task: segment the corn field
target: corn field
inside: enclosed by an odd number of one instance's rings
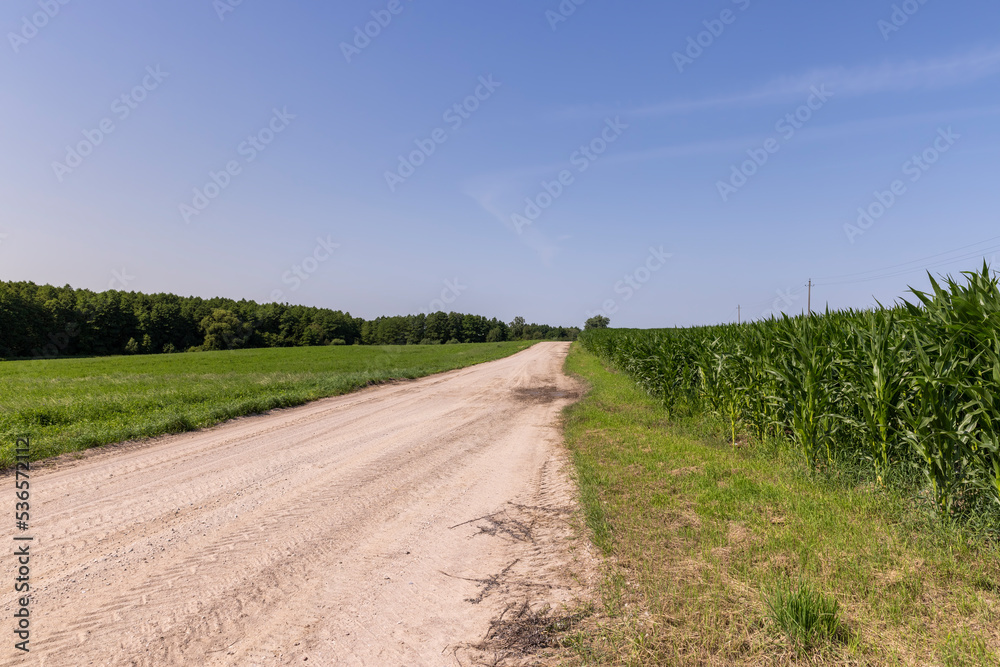
[[[931,280],[931,292],[911,290],[913,297],[893,307],[867,311],[852,310],[734,325],[656,330],[591,329],[579,337],[585,348],[624,372],[677,413],[711,412],[722,417],[734,444],[738,434],[789,437],[813,470],[848,461],[865,467],[881,485],[889,479],[918,479],[937,509],[950,516],[1000,517],[1000,287],[987,266],[980,271],[963,273],[964,279]]]

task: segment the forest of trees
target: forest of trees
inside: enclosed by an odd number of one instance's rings
[[[90,290],[36,285],[30,282],[0,282],[0,359],[70,355],[95,356],[121,354],[143,354],[248,348],[352,344],[379,345],[430,344],[524,340],[574,340],[580,329],[526,323],[520,316],[510,323],[469,314],[441,312],[365,320],[341,311],[277,303],[261,304],[252,301],[113,291],[96,293]]]

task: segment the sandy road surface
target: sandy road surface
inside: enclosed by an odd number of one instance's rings
[[[454,665],[464,643],[482,639],[491,619],[518,595],[560,603],[577,595],[571,581],[593,561],[567,525],[573,496],[560,449],[559,410],[575,397],[578,387],[560,371],[569,344],[543,343],[506,359],[409,382],[374,388],[139,446],[99,452],[80,461],[56,464],[32,475],[32,627],[30,655],[13,650],[14,593],[3,585],[0,665]]]

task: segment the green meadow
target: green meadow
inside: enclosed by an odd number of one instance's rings
[[[532,341],[419,346],[339,346],[276,348],[172,354],[14,361],[0,362],[0,467],[10,467],[13,462],[13,449],[17,438],[31,437],[31,458],[35,460],[111,443],[207,427],[229,419],[302,404],[315,399],[347,393],[369,385],[396,379],[415,378],[506,357],[529,347]]]

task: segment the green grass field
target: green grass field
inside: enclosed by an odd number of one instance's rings
[[[370,384],[394,379],[415,378],[509,356],[530,346],[531,342],[386,347],[344,346],[264,349],[155,355],[0,362],[0,468],[13,465],[13,447],[18,437],[31,436],[33,460],[114,442],[180,432],[213,425],[232,418],[300,404],[314,399],[347,393]]]
[[[844,471],[823,475],[811,471],[790,442],[728,443],[726,422],[708,417],[678,420],[623,373],[609,371],[599,359],[575,344],[567,361],[567,370],[582,377],[592,387],[583,400],[567,409],[566,438],[577,469],[584,511],[594,542],[608,557],[602,590],[603,618],[561,641],[576,654],[572,664],[669,665],[1000,665],[1000,550],[996,542],[951,524],[904,492],[878,488],[863,476]]]

